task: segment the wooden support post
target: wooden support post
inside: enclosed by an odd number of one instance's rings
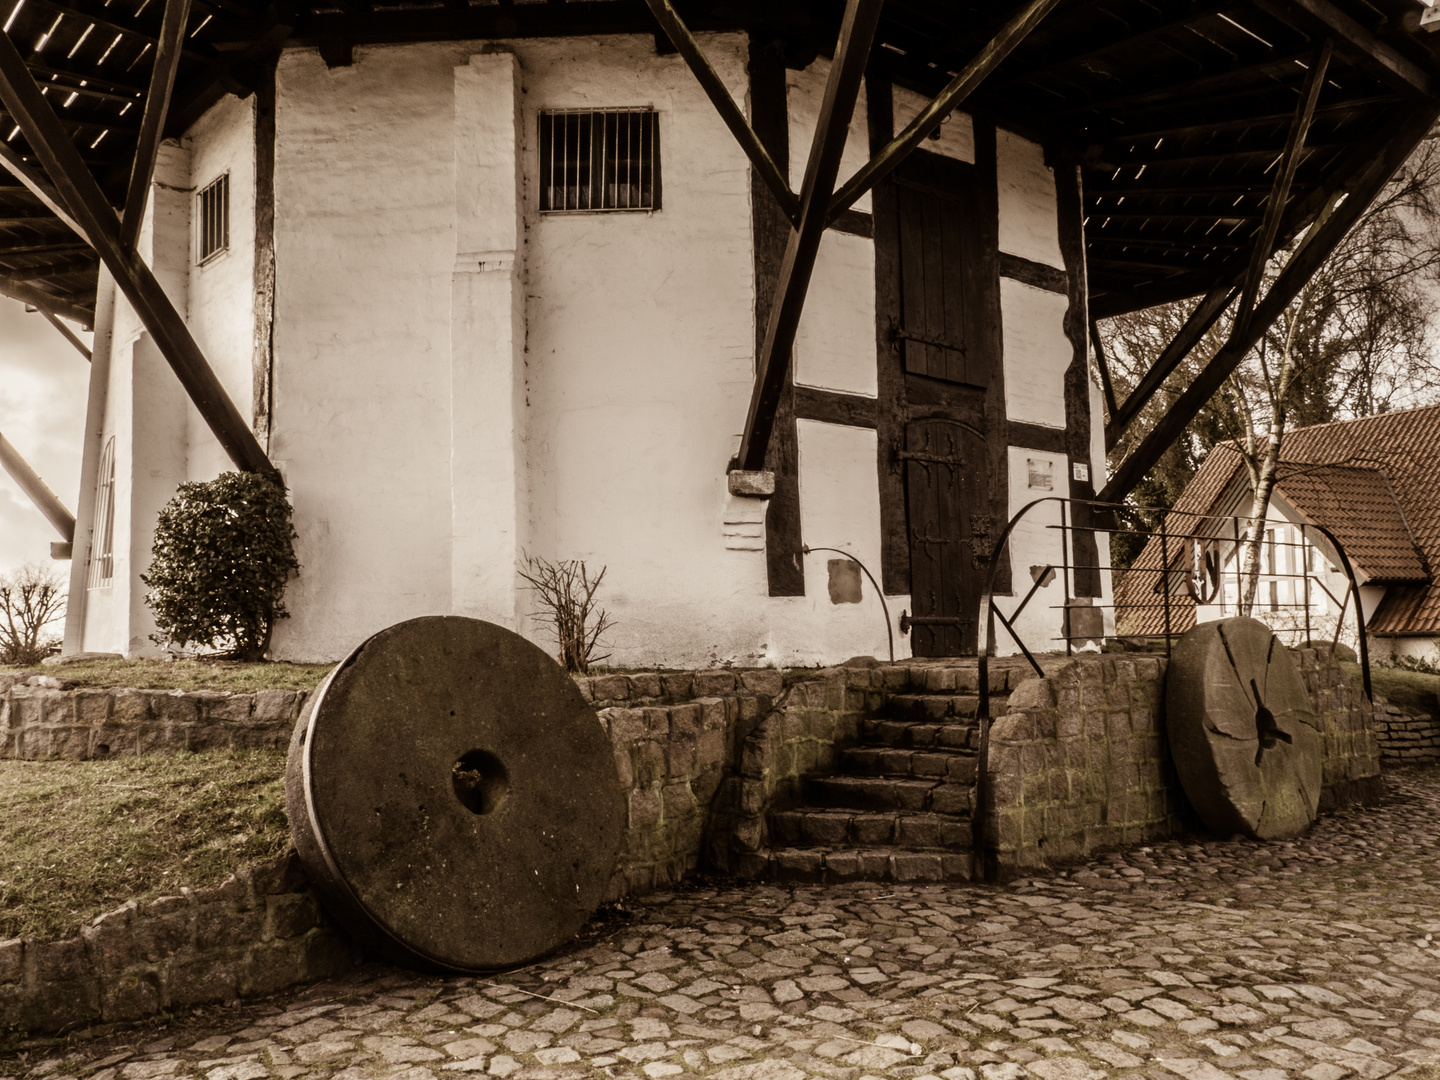
[[[40,511],[58,531],[65,543],[73,543],[75,528],[75,519],[8,440],[0,433],[0,464]]]
[[[831,200],[829,213],[832,220],[849,208],[867,191],[897,167],[1001,63],[1057,4],[1060,0],[1031,0],[1027,5],[1004,25],[994,39],[987,44],[910,124],[851,178]]]
[[[1397,123],[1388,126],[1354,174],[1336,186],[1349,192],[1327,217],[1313,225],[1245,326],[1237,325],[1229,340],[1128,458],[1119,466],[1098,498],[1103,501],[1120,502],[1155,464],[1295,296],[1363,214],[1440,115],[1440,107],[1432,102],[1422,109],[1407,108]]]
[[[75,347],[89,363],[92,359],[92,352],[70,328],[59,318],[50,311],[37,306],[39,313],[59,331],[71,345]]]
[[[1253,250],[1241,293],[1241,303],[1236,315],[1236,327],[1242,329],[1251,317],[1266,263],[1270,257],[1288,200],[1290,188],[1333,51],[1333,47],[1328,37],[1322,44],[1307,74],[1267,204],[1262,225]]]
[[[18,180],[52,213],[64,224],[89,244],[91,243],[84,231],[63,206],[59,195],[51,184],[27,166],[20,155],[4,142],[0,142],[0,166]]]
[[[149,332],[222,447],[240,470],[279,476],[207,362],[197,343],[148,266],[132,251],[120,246],[120,222],[39,89],[8,35],[0,34],[0,100],[23,132],[62,197]]]
[[[1112,415],[1105,428],[1106,452],[1113,449],[1135,418],[1178,365],[1185,359],[1199,341],[1215,324],[1238,292],[1237,287],[1227,281],[1212,289],[1201,301],[1135,389]]]
[[[647,4],[667,36],[684,59],[716,109],[751,161],[758,175],[775,196],[789,218],[794,222],[798,213],[798,200],[778,166],[735,102],[721,79],[710,64],[693,35],[679,17],[669,0],[646,0]]]
[[[853,112],[865,71],[883,0],[848,0],[810,152],[800,198],[798,224],[787,245],[765,339],[756,366],[756,381],[738,457],[740,469],[755,471],[762,470],[776,411],[786,381],[793,345],[820,244],[830,219],[830,205]]]
[[[138,239],[184,41],[190,8],[190,0],[166,0],[159,41],[157,45],[137,144],[126,196],[119,240],[122,249],[133,250]]]

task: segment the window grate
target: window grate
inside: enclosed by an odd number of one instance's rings
[[[87,588],[103,588],[113,585],[114,488],[115,484],[115,438],[111,437],[104,448],[100,466],[98,487],[92,525],[91,550],[87,578]]]
[[[221,176],[199,192],[198,199],[198,262],[203,263],[228,249],[229,237],[229,198],[228,173]]]
[[[658,113],[649,107],[612,110],[571,110],[542,112],[539,117],[540,180],[540,212],[547,213],[618,211],[625,212],[660,210],[661,196]]]

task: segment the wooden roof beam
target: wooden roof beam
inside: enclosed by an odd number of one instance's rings
[[[139,235],[179,63],[190,10],[190,0],[166,0],[159,42],[156,49],[134,160],[128,184],[119,236],[120,248],[134,250]]]
[[[89,330],[93,325],[93,314],[78,305],[45,292],[29,282],[0,272],[0,293],[13,299],[41,310],[48,310],[78,323]]]
[[[1119,502],[1126,497],[1184,430],[1320,266],[1328,258],[1440,116],[1440,105],[1430,101],[1422,109],[1405,108],[1403,116],[1376,139],[1356,172],[1340,180],[1331,190],[1330,206],[1341,191],[1349,194],[1328,216],[1317,220],[1244,326],[1237,324],[1230,338],[1138,446],[1117,469],[1097,499],[1103,502]]]
[[[38,87],[8,35],[0,33],[0,99],[17,122],[61,195],[125,295],[224,450],[239,469],[279,478],[278,474],[209,365],[185,323],[146,264],[134,251],[120,246],[120,222]]]
[[[761,178],[792,222],[798,220],[799,200],[749,122],[736,104],[728,89],[705,56],[697,41],[676,12],[670,0],[645,0],[666,35],[682,57]]]
[[[87,243],[91,243],[84,231],[69,213],[62,203],[61,197],[50,182],[27,165],[19,153],[5,143],[0,142],[0,166],[11,174],[61,222]]]
[[[849,180],[834,197],[829,209],[831,221],[836,219],[877,183],[901,164],[939,124],[943,122],[1028,35],[1060,0],[1032,0],[1003,25],[1000,30],[909,125]]]
[[[1335,48],[1350,62],[1378,81],[1405,95],[1428,97],[1435,91],[1435,81],[1430,72],[1378,38],[1364,26],[1328,0],[1259,0],[1259,6],[1283,21],[1297,22],[1315,34],[1333,39]]]
[[[1307,74],[1305,83],[1287,139],[1280,165],[1276,172],[1273,191],[1267,203],[1263,223],[1255,245],[1242,289],[1240,306],[1236,318],[1237,327],[1243,325],[1251,316],[1265,266],[1273,250],[1279,230],[1282,216],[1289,201],[1291,184],[1301,155],[1320,91],[1324,84],[1333,49],[1330,39],[1325,38]]]
[[[749,471],[762,471],[776,412],[785,383],[793,346],[822,238],[831,219],[832,199],[852,118],[884,0],[848,0],[811,147],[801,191],[797,226],[791,233],[781,265],[765,338],[756,362],[756,380],[738,455],[738,468]]]
[[[75,518],[63,505],[35,471],[4,436],[0,433],[0,464],[32,502],[57,530],[66,543],[73,543],[75,528]]]

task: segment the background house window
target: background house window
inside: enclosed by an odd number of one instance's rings
[[[229,237],[229,207],[228,174],[224,174],[200,191],[198,198],[198,227],[197,262],[203,263],[228,249]]]
[[[87,588],[99,588],[111,586],[113,582],[114,489],[115,483],[115,440],[112,436],[106,443],[100,464],[97,493],[92,523],[91,550],[87,578]]]
[[[660,209],[661,195],[658,113],[648,107],[616,110],[571,110],[542,112],[539,117],[539,160],[540,211],[547,213],[612,211],[650,211]]]

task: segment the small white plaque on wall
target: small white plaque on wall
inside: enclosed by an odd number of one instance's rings
[[[1078,462],[1074,462],[1072,466],[1073,478],[1075,481],[1088,482],[1090,478],[1090,466],[1086,463]]]
[[[1027,458],[1027,488],[1050,491],[1054,489],[1053,476],[1053,468],[1054,464],[1051,460],[1042,458]]]

